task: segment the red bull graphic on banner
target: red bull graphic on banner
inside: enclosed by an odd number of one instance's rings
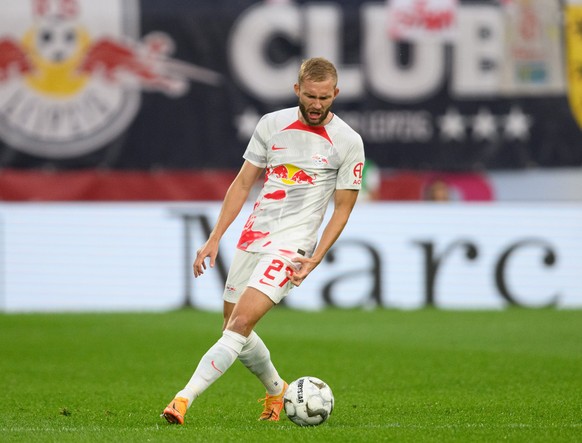
[[[456,34],[456,27],[458,0],[387,0],[387,11],[388,15],[387,22],[388,35],[394,39],[410,40],[414,41],[438,39],[444,41],[452,41]]]
[[[0,16],[0,128],[0,137],[15,149],[40,157],[53,158],[69,158],[96,150],[125,130],[139,110],[141,89],[164,92],[170,96],[179,96],[187,90],[189,79],[215,84],[220,81],[218,74],[168,58],[175,47],[172,39],[165,34],[152,32],[140,40],[138,25],[140,20],[137,0],[32,0],[26,1],[0,0],[0,10],[11,10],[11,14]],[[11,18],[3,23],[2,17]]]

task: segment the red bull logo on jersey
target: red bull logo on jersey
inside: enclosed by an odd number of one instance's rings
[[[38,156],[50,158],[68,158],[88,153],[102,146],[125,130],[140,109],[141,89],[162,92],[171,97],[184,95],[191,80],[217,85],[221,77],[216,73],[170,58],[175,45],[167,35],[155,32],[139,39],[139,2],[135,0],[0,0],[0,10],[11,12],[0,17],[0,137],[13,148]]]
[[[267,168],[266,175],[266,181],[270,178],[278,179],[283,183],[289,185],[295,185],[306,184],[315,185],[316,174],[311,175],[307,173],[302,169],[290,164],[284,164]]]

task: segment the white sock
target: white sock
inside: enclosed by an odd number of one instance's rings
[[[241,362],[255,375],[256,375],[263,384],[270,395],[276,395],[280,393],[283,387],[283,381],[271,361],[269,350],[259,336],[253,330],[248,338],[246,343],[238,357]]]
[[[248,339],[242,335],[225,329],[222,336],[206,353],[201,359],[191,378],[183,390],[177,393],[175,397],[182,397],[188,399],[188,407],[192,404],[193,400],[197,397],[224,373],[232,364],[240,353]]]

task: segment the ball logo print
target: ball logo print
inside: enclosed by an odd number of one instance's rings
[[[303,376],[290,383],[284,397],[284,407],[287,417],[294,423],[300,426],[317,426],[327,421],[334,408],[334,397],[331,389],[328,384],[316,377],[310,376]]]

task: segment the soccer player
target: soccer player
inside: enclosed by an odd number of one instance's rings
[[[239,213],[257,179],[265,171],[264,184],[241,234],[225,286],[223,335],[201,359],[190,380],[164,410],[162,415],[171,423],[183,424],[186,412],[194,400],[215,381],[238,359],[263,383],[267,391],[260,420],[278,421],[287,384],[281,377],[271,361],[269,349],[253,329],[260,319],[313,271],[340,235],[354,206],[360,188],[364,163],[364,149],[361,137],[330,109],[339,92],[337,72],[333,64],[324,58],[311,58],[302,63],[294,89],[299,101],[299,106],[266,114],[259,122],[243,156],[245,160],[238,174],[227,191],[217,222],[208,239],[197,252],[193,267],[194,277],[200,277],[208,267],[205,261],[209,257],[209,267],[214,267],[221,238]],[[335,203],[333,212],[317,242],[318,231],[331,198]]]

